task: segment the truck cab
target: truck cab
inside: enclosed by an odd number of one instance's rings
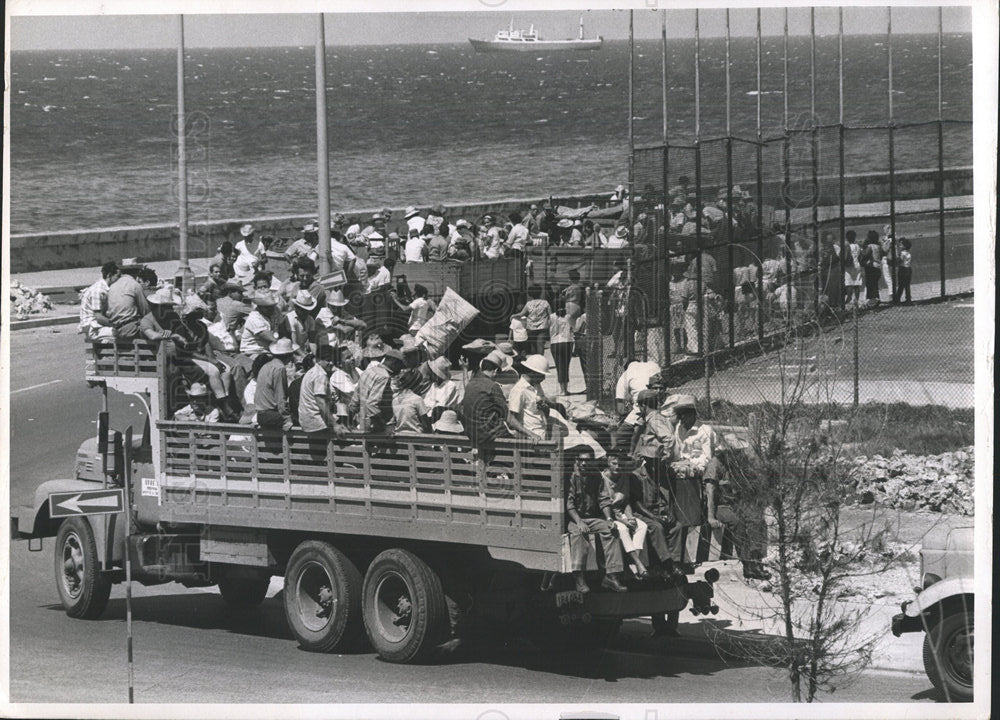
[[[923,659],[925,671],[934,686],[950,701],[971,701],[973,697],[974,603],[974,533],[971,525],[964,527],[936,529],[927,534],[921,550],[921,586],[913,589],[917,592],[915,599],[901,603],[901,613],[893,617],[891,629],[896,637],[908,632],[924,632]]]

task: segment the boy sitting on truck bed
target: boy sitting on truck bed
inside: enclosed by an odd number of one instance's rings
[[[572,471],[567,482],[566,512],[568,517],[567,528],[571,557],[571,564],[576,590],[582,594],[590,591],[585,578],[585,574],[590,546],[587,536],[593,534],[597,535],[602,545],[605,575],[600,586],[615,592],[626,592],[627,588],[621,582],[620,574],[624,569],[621,545],[615,532],[610,507],[601,507],[598,498],[601,478],[590,466],[594,460],[593,450],[584,446],[567,451],[572,460]]]

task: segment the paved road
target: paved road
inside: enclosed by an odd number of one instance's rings
[[[674,656],[668,644],[650,654],[648,646],[627,638],[606,653],[552,660],[522,647],[492,647],[466,661],[443,666],[403,667],[380,662],[371,651],[346,656],[309,654],[298,649],[285,624],[278,580],[263,607],[240,615],[225,607],[215,589],[189,590],[175,584],[135,589],[136,699],[140,702],[479,702],[491,704],[546,701],[563,703],[776,702],[788,698],[787,682],[780,671],[761,667],[729,665],[718,659]],[[52,541],[47,540],[43,552],[31,553],[25,542],[12,543],[10,562],[10,693],[13,702],[124,702],[126,695],[124,588],[116,585],[108,611],[99,621],[69,620],[58,605],[53,576]],[[37,481],[72,471],[73,454],[80,441],[92,434],[100,394],[82,384],[82,355],[79,337],[70,330],[22,330],[12,336],[11,491],[13,502],[28,498]],[[864,702],[934,701],[927,679],[918,674],[870,672],[852,687],[840,689],[828,700]],[[139,425],[142,419],[126,398],[112,396],[113,426],[121,426],[122,411]]]

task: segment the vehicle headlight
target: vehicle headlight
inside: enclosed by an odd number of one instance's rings
[[[933,573],[926,573],[923,577],[923,588],[926,589],[932,585],[941,581],[942,578],[937,575]]]

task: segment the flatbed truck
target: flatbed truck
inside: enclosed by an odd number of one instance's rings
[[[582,595],[573,589],[565,530],[563,449],[555,442],[534,446],[500,439],[488,473],[476,473],[474,450],[464,436],[421,435],[318,437],[297,431],[274,432],[246,425],[181,422],[166,419],[180,387],[168,382],[167,355],[149,343],[91,344],[85,380],[104,396],[98,437],[85,441],[78,452],[75,477],[42,481],[31,505],[12,511],[11,534],[16,539],[55,538],[54,571],[61,604],[72,618],[96,618],[104,612],[113,584],[125,581],[126,558],[132,580],[148,585],[177,581],[189,587],[218,586],[223,601],[237,607],[255,606],[264,601],[272,576],[284,576],[283,604],[292,634],[304,649],[328,653],[369,643],[383,660],[403,663],[421,661],[464,626],[474,633],[478,623],[511,624],[543,646],[592,646],[607,642],[624,619],[691,608],[696,612],[711,612],[714,569],[703,579],[628,580],[628,593],[601,590],[595,553],[591,553],[591,592]],[[136,396],[147,408],[148,425],[132,444],[108,440],[107,393],[112,390]],[[87,513],[87,492],[122,488],[123,507],[115,512]]]

